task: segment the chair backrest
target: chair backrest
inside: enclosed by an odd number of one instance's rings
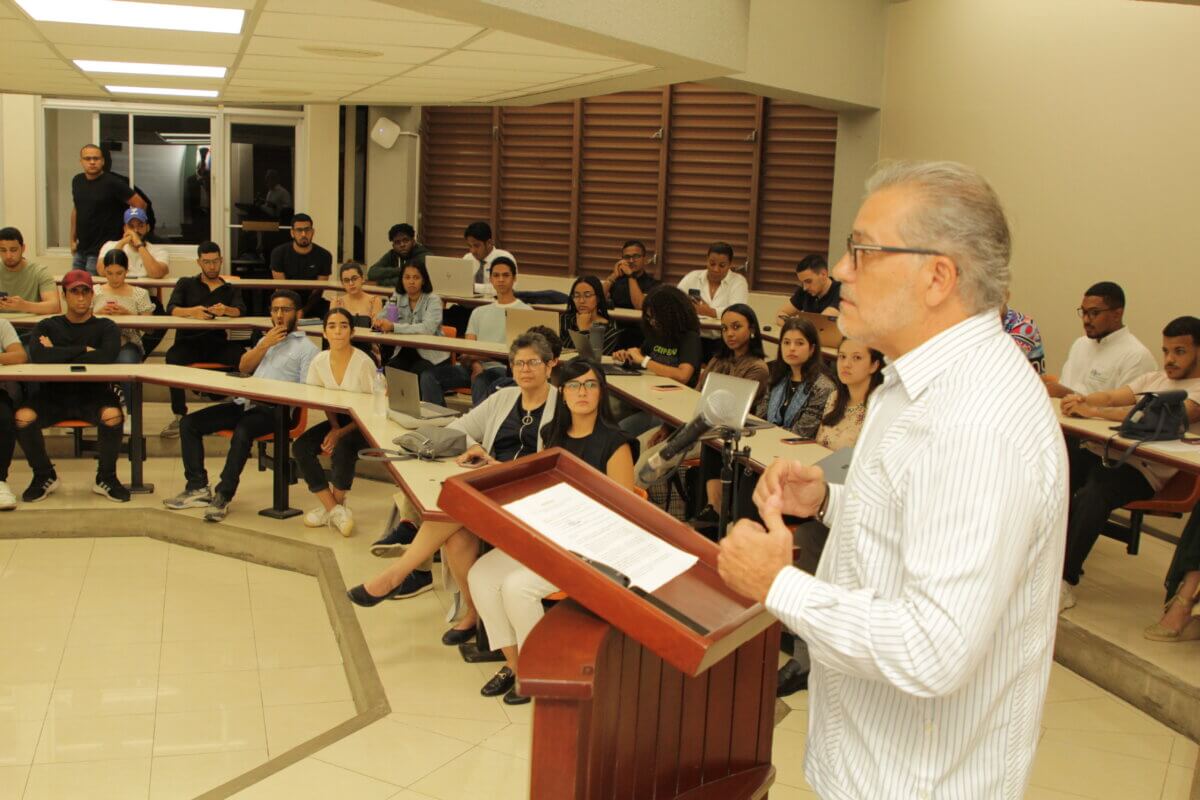
[[[82,420],[69,419],[67,420],[61,420],[48,427],[57,428],[77,429],[81,428],[96,427],[96,424]]]
[[[1200,500],[1200,475],[1180,470],[1153,497],[1147,500],[1129,503],[1126,508],[1130,510],[1137,510],[1149,513],[1174,514],[1186,513],[1192,510]]]
[[[441,325],[441,331],[442,335],[449,338],[457,338],[457,330],[454,326],[446,325]]]

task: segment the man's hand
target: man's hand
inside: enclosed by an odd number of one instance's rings
[[[52,342],[48,336],[42,335],[39,338],[39,342],[43,347],[50,348],[54,346]]]
[[[227,315],[227,307],[221,303],[217,303],[207,307],[206,311],[214,317]]]
[[[770,498],[777,497],[780,503],[780,513],[801,517],[815,516],[825,498],[827,490],[823,470],[819,467],[777,458],[761,476],[753,495],[753,500],[766,519],[764,509]]]
[[[728,586],[737,593],[763,604],[779,572],[792,564],[793,534],[783,522],[780,496],[773,495],[758,507],[767,527],[746,519],[740,520],[721,541],[718,562],[719,574]]]
[[[639,364],[644,360],[644,356],[639,347],[630,347],[624,351],[623,362]]]
[[[31,303],[23,298],[14,296],[0,297],[0,309],[14,311],[30,311]]]
[[[187,310],[187,316],[197,319],[204,320],[212,319],[212,316],[207,309],[201,306],[197,306]]]
[[[286,328],[280,326],[276,326],[270,330],[260,339],[259,346],[268,349],[283,341],[287,337],[288,333]]]
[[[714,308],[702,300],[698,299],[694,299],[693,301],[696,311],[699,316],[712,317],[717,317],[719,316]]]
[[[126,228],[124,240],[136,248],[142,246],[143,242],[141,236],[134,231],[128,228]]]
[[[1075,393],[1071,393],[1062,398],[1061,403],[1061,410],[1064,415],[1077,415],[1077,409],[1084,404],[1085,399],[1082,395]]]

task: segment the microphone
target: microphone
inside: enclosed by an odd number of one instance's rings
[[[674,432],[658,449],[647,454],[638,471],[637,481],[644,486],[657,482],[672,471],[695,442],[712,428],[720,426],[737,426],[737,401],[729,391],[719,390],[712,393],[696,417]]]

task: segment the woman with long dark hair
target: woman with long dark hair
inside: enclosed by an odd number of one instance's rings
[[[814,325],[804,318],[794,317],[787,319],[780,329],[780,341],[778,357],[769,364],[769,390],[758,402],[755,413],[775,425],[789,429],[798,437],[813,440],[819,426],[828,397],[834,390],[834,384],[823,365],[818,333]]]
[[[388,302],[374,321],[373,327],[381,332],[442,336],[443,301],[433,290],[431,279],[424,264],[420,262],[411,262],[400,269],[400,280]],[[441,405],[445,400],[439,378],[443,370],[453,370],[449,351],[421,348],[401,347],[387,365],[416,373],[419,377],[421,400]]]
[[[595,276],[581,276],[576,279],[570,289],[568,307],[561,317],[560,338],[564,347],[573,349],[570,331],[577,331],[586,335],[599,330],[601,346],[595,349],[604,354],[611,354],[616,347],[619,333],[616,326],[608,319],[607,302],[601,282]]]
[[[767,390],[769,374],[759,322],[756,314],[751,307],[745,304],[734,304],[725,309],[721,316],[722,336],[713,356],[705,366],[697,387],[702,390],[708,374],[722,374],[757,381],[760,385],[758,398]]]

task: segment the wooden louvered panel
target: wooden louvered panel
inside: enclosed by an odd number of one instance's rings
[[[770,100],[766,103],[758,215],[757,246],[753,276],[753,289],[765,291],[793,291],[795,284],[795,265],[805,255],[812,253],[826,254],[829,247],[837,124],[836,113],[793,103]]]
[[[422,115],[421,218],[420,240],[436,254],[456,255],[466,251],[462,232],[471,221],[491,219],[492,148],[494,139],[492,131],[492,109],[468,107],[426,107]]]
[[[658,180],[663,141],[654,137],[662,127],[662,89],[589,98],[583,101],[577,273],[606,276],[619,257],[621,244],[628,239],[640,239],[646,243],[649,255],[656,252],[655,232]]]
[[[566,276],[571,245],[570,230],[572,187],[572,152],[574,121],[574,103],[556,103],[527,108],[505,108],[501,110],[500,163],[500,208],[495,227],[498,246],[513,252],[522,271]]]
[[[689,271],[703,267],[708,246],[717,240],[729,242],[735,250],[734,266],[740,266],[746,258],[751,222],[751,186],[756,144],[753,140],[757,98],[747,94],[723,91],[696,84],[683,84],[672,88],[666,202],[666,227],[662,252],[661,274],[665,280],[676,282]]]

